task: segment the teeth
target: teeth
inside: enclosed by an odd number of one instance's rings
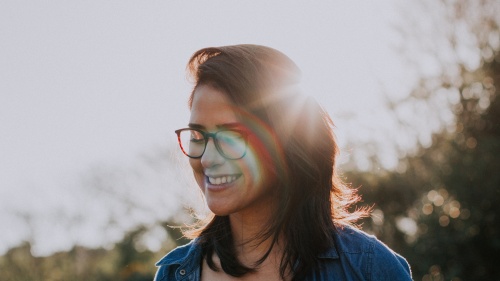
[[[211,184],[218,185],[223,184],[230,183],[236,180],[238,178],[235,176],[224,176],[220,177],[208,177],[209,183]]]

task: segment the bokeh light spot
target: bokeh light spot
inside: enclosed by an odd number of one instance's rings
[[[439,222],[440,226],[445,227],[449,225],[450,221],[449,217],[446,215],[442,215],[441,217],[440,215]]]
[[[433,210],[433,205],[428,203],[424,204],[422,208],[422,212],[426,215],[428,215],[432,214]]]
[[[374,224],[379,226],[384,224],[384,215],[383,211],[379,209],[375,209],[371,214],[371,218]]]

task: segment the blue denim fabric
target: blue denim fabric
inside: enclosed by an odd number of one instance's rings
[[[335,246],[319,256],[320,262],[320,269],[312,271],[306,279],[311,281],[334,280],[343,280],[347,281],[356,280],[379,281],[387,280],[394,281],[412,280],[411,277],[410,267],[404,258],[394,252],[376,238],[361,231],[350,227],[338,228],[334,235],[335,242]],[[201,247],[197,244],[196,239],[188,244],[177,248],[172,251],[163,258],[156,264],[159,268],[157,272],[154,281],[160,281],[173,280],[196,281],[200,281],[200,268],[202,259],[201,252]]]

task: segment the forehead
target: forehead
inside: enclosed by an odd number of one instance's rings
[[[211,127],[222,124],[238,122],[239,119],[236,113],[236,108],[224,92],[209,85],[200,85],[194,91],[191,109],[190,123],[198,124],[207,127]]]

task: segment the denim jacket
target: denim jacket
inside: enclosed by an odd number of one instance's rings
[[[410,267],[404,258],[394,252],[376,238],[361,231],[350,227],[338,228],[334,235],[335,245],[317,257],[320,259],[320,268],[310,272],[306,280],[314,281],[331,280],[343,280],[347,281],[354,280],[380,281],[385,280],[389,281],[412,280],[411,277]],[[201,248],[196,239],[186,245],[178,247],[165,256],[156,264],[159,268],[157,271],[154,281],[180,280],[187,281],[199,281],[200,277],[202,260],[201,252]]]

